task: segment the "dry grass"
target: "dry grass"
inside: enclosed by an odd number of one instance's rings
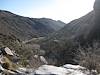
[[[79,62],[80,65],[84,67],[88,70],[89,70],[91,74],[92,70],[96,70],[98,75],[100,72],[100,55],[95,54],[96,48],[90,48],[92,47],[84,49],[80,48],[78,50],[78,55],[77,55]]]

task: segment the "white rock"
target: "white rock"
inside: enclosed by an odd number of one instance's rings
[[[39,66],[38,70],[35,71],[36,74],[51,74],[62,75],[66,75],[67,72],[65,68],[57,67],[49,65],[44,65],[40,67]]]
[[[43,63],[48,64],[48,63],[44,57],[42,56],[40,56],[40,59]]]
[[[13,57],[13,52],[7,47],[6,46],[5,51],[8,55],[12,55]]]
[[[0,64],[0,70],[4,71],[5,70]]]
[[[85,69],[85,68],[79,65],[75,65],[67,64],[62,66],[65,68],[68,69]]]
[[[38,58],[39,56],[38,55],[34,55],[34,58]]]
[[[84,68],[78,65],[73,65],[67,64],[65,65],[62,67],[58,67],[50,65],[44,65],[38,68],[35,72],[35,74],[39,74],[42,75],[40,74],[44,75],[48,75],[52,74],[59,75],[86,75],[90,73],[88,72],[82,73],[84,72],[78,69],[82,68]],[[64,69],[64,67],[65,67],[65,68]]]

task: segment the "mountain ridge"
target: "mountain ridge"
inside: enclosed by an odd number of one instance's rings
[[[94,45],[96,43],[98,43],[98,48],[100,48],[100,0],[95,0],[94,6],[94,10],[90,12],[84,16],[83,16],[78,19],[76,19],[67,24],[61,29],[53,34],[41,44],[41,46],[46,52],[45,57],[50,60],[52,61],[53,60],[56,64],[56,65],[60,66],[59,65],[64,63],[65,65],[65,63],[74,64],[78,63],[74,61],[75,57],[77,57],[77,52],[80,47],[84,49],[89,48],[87,47],[95,48]],[[97,50],[93,49],[95,53],[100,54],[100,51],[95,51]],[[63,58],[62,62],[60,59],[62,59]],[[51,56],[52,54],[52,58]]]
[[[50,34],[55,31],[61,28],[58,24],[62,24],[58,22],[51,19],[44,18],[46,19],[40,18],[41,19],[33,18],[25,17],[14,14],[8,11],[2,10],[0,10],[0,32],[7,35],[13,34],[14,35],[20,39],[23,40],[27,40],[35,37],[46,36],[49,34]],[[62,25],[65,25],[63,22]],[[44,21],[41,21],[42,20]]]

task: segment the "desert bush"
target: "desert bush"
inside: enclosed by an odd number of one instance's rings
[[[86,49],[80,48],[79,47],[78,52],[77,56],[79,60],[79,65],[83,66],[84,67],[91,72],[89,73],[92,73],[92,70],[96,70],[98,74],[99,72],[100,74],[100,55],[98,55],[95,53],[97,50],[97,48],[94,48],[90,47],[88,48],[84,48]],[[99,49],[99,48],[98,47],[98,49]]]

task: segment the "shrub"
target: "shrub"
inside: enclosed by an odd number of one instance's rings
[[[92,70],[96,70],[98,74],[99,72],[100,74],[100,55],[97,55],[95,52],[98,50],[95,48],[90,48],[92,47],[88,48],[84,48],[86,49],[79,48],[78,51],[78,55],[77,56],[79,61],[79,65],[83,66],[84,67],[90,71],[91,74]]]

